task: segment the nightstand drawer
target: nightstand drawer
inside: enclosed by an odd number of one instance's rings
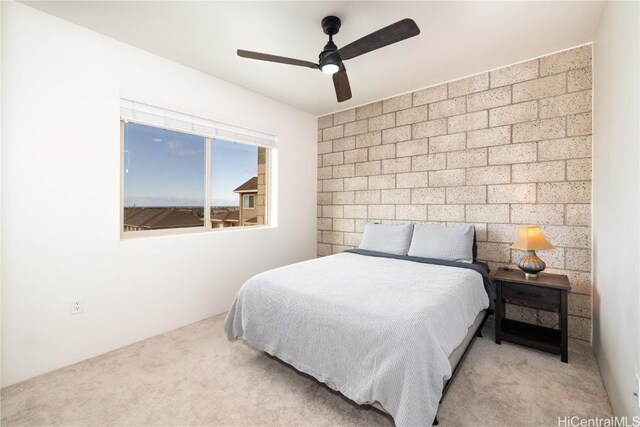
[[[558,311],[560,307],[560,289],[545,288],[538,286],[531,286],[525,284],[502,282],[502,298],[517,303],[545,310]]]

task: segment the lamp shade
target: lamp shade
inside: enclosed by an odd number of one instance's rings
[[[519,228],[517,239],[510,248],[522,250],[537,250],[554,249],[554,246],[549,243],[544,236],[540,227],[538,226],[523,226]]]

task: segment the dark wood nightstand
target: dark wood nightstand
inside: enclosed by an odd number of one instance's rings
[[[568,320],[567,293],[571,288],[567,276],[553,274],[541,273],[535,278],[526,278],[522,270],[498,268],[491,277],[496,285],[495,336],[496,345],[503,340],[556,354],[560,354],[562,362],[568,363]],[[508,319],[505,315],[505,307],[506,301],[518,305],[522,305],[543,310],[558,312],[560,317],[560,330]]]

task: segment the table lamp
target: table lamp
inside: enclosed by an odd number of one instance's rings
[[[527,255],[522,258],[517,262],[517,266],[522,270],[527,278],[536,278],[537,274],[545,269],[546,265],[535,253],[536,250],[545,250],[555,248],[545,238],[539,226],[523,226],[519,228],[517,239],[510,248],[528,251]]]

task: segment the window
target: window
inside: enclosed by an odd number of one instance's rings
[[[133,123],[124,123],[124,153],[125,163],[124,186],[124,231],[137,231],[159,229],[197,227],[204,227],[205,192],[205,169],[204,165],[205,145],[205,138]]]
[[[122,132],[123,190],[122,203],[122,231],[126,234],[152,234],[157,230],[198,229],[203,230],[234,227],[247,227],[267,224],[267,192],[269,151],[273,146],[261,146],[247,136],[225,129],[219,130],[216,123],[199,123],[201,132],[195,132],[193,123],[181,126],[178,120],[170,122],[171,126],[165,126],[168,120],[157,112],[142,123],[126,119],[137,114],[123,108]]]
[[[244,201],[243,204],[243,208],[247,209],[248,208],[253,209],[254,207],[254,197],[256,196],[250,195],[246,195],[242,197]]]
[[[265,195],[266,191],[265,182],[265,172],[266,148],[240,144],[214,139],[211,144],[211,183],[212,217],[214,227],[248,226],[265,224]]]

